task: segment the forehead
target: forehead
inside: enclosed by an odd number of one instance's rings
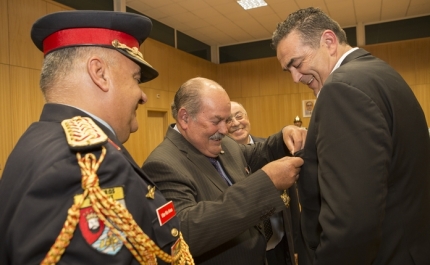
[[[292,60],[296,59],[304,54],[306,49],[304,45],[302,45],[302,42],[300,36],[296,31],[292,31],[280,41],[277,47],[277,56],[278,60],[281,64],[281,65],[284,69]]]
[[[238,104],[234,102],[232,102],[231,105],[231,113],[236,114],[234,113],[241,112],[245,112],[245,109],[241,106]]]
[[[209,116],[221,116],[221,117],[230,115],[231,106],[230,104],[230,100],[227,94],[224,90],[218,89],[210,89],[203,93],[202,95],[201,108],[200,113]]]

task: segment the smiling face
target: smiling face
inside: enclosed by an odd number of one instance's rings
[[[140,67],[131,60],[119,53],[115,52],[115,57],[110,65],[112,79],[111,84],[111,92],[110,101],[112,102],[109,108],[109,121],[107,121],[113,128],[119,140],[123,143],[128,139],[131,133],[137,131],[138,127],[138,123],[136,113],[139,104],[143,104],[147,101],[147,97],[139,87],[140,73]]]
[[[178,110],[178,123],[180,132],[186,139],[189,142],[204,155],[210,157],[217,157],[221,151],[221,139],[228,133],[226,121],[230,116],[230,100],[226,92],[220,86],[208,80],[202,83],[200,93],[200,108],[195,116],[190,116],[187,110],[183,107]]]
[[[227,125],[229,134],[233,139],[239,143],[244,144],[249,144],[249,136],[251,128],[250,122],[245,109],[241,105],[236,102],[231,102],[231,117]]]
[[[330,51],[324,43],[325,39],[321,37],[320,47],[316,48],[313,48],[308,45],[303,44],[301,37],[297,31],[293,31],[280,41],[277,47],[277,57],[283,69],[290,72],[295,83],[301,82],[313,90],[314,94],[317,95],[321,89],[324,82],[330,74],[333,66],[330,56]]]

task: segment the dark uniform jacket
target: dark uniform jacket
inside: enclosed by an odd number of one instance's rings
[[[173,125],[168,129],[165,140],[152,152],[143,165],[144,171],[149,174],[165,196],[174,203],[178,212],[184,237],[197,264],[214,265],[226,264],[243,265],[264,265],[266,244],[264,236],[258,224],[269,217],[274,213],[282,211],[285,207],[278,191],[268,176],[260,168],[268,162],[282,157],[286,154],[281,132],[268,138],[266,142],[253,145],[239,145],[229,137],[225,137],[222,141],[222,152],[219,156],[220,163],[235,184],[228,186],[208,159],[202,154],[178,132],[173,129]],[[250,168],[256,169],[254,173],[249,172]]]
[[[311,119],[303,154],[304,162],[298,182],[302,214],[301,219],[306,240],[315,251],[315,264],[320,265],[347,264],[352,265],[411,265],[415,264],[424,265],[430,264],[430,141],[425,117],[420,105],[409,87],[403,79],[393,68],[364,50],[358,49],[347,56],[339,68],[334,71],[326,81],[317,100]]]
[[[77,162],[76,153],[70,149],[63,129],[60,124],[63,120],[78,116],[89,117],[86,113],[69,106],[46,103],[39,122],[33,123],[22,136],[7,161],[0,183],[0,264],[17,264],[21,265],[40,264],[58,236],[67,216],[67,212],[73,203],[74,196],[82,193],[80,168]],[[156,214],[156,209],[167,202],[157,189],[154,199],[145,198],[149,185],[154,185],[135,163],[129,154],[108,128],[96,122],[113,142],[104,144],[107,150],[106,155],[97,172],[102,189],[117,187],[123,187],[125,206],[143,231],[160,247],[169,254],[170,248],[178,238],[172,235],[172,230],[179,228],[179,220],[174,218],[161,227]],[[111,254],[104,254],[94,248],[84,239],[82,229],[78,224],[70,244],[57,264],[138,264],[136,260],[125,246],[114,246]],[[99,159],[101,147],[90,151]],[[105,241],[103,246],[109,245],[109,241]],[[164,264],[159,259],[159,264]]]

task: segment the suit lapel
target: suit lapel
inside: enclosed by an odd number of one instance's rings
[[[224,170],[233,181],[233,183],[237,183],[238,182],[244,178],[244,173],[240,171],[240,169],[235,162],[236,160],[232,155],[230,152],[224,152],[219,155],[219,159],[224,169]],[[222,143],[222,145],[224,151],[225,147]]]

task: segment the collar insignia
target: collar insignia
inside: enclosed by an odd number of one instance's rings
[[[148,193],[146,194],[146,198],[154,199],[155,193],[155,188],[156,190],[155,186],[148,185]]]

